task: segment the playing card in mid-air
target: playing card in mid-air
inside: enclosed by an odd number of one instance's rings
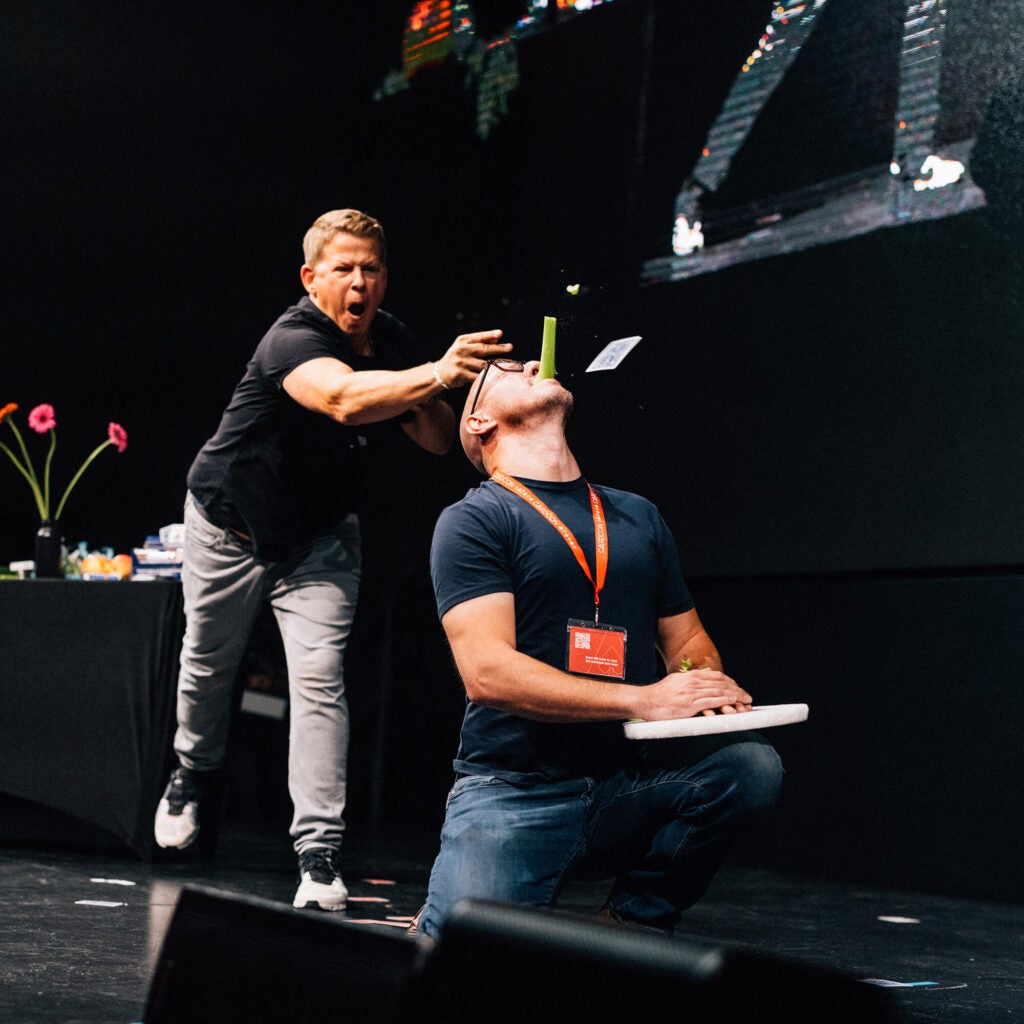
[[[632,336],[611,341],[598,355],[587,368],[586,372],[615,369],[636,344],[641,340],[641,336]]]

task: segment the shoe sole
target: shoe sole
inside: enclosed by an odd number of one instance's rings
[[[316,910],[326,912],[335,912],[344,911],[347,906],[346,901],[336,905],[324,905],[316,900],[308,900],[302,904],[292,902],[295,909],[308,910]]]
[[[154,824],[154,838],[158,846],[164,849],[174,849],[183,850],[189,848],[197,839],[201,830],[198,821],[194,830],[190,836],[183,842],[165,842],[160,839],[156,822],[162,817],[169,819],[180,817],[179,815],[169,815],[164,808],[165,799],[161,801]],[[198,816],[198,810],[193,814]]]
[[[161,842],[157,837],[156,842],[159,847],[163,849],[169,849],[184,850],[189,848],[194,844],[199,834],[197,830],[186,842],[177,844],[173,843],[167,843]]]

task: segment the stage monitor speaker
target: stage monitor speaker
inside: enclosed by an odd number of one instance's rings
[[[409,1004],[420,1008],[418,1019],[440,1024],[563,1024],[572,1020],[597,1024],[663,1017],[666,1009],[687,1024],[795,1024],[806,1021],[834,1024],[894,1024],[902,1019],[889,993],[827,968],[777,959],[749,952],[694,945],[678,940],[486,901],[462,901],[447,918],[441,939],[422,964],[419,996]]]
[[[153,973],[145,1015],[145,1024],[265,1024],[328,1020],[335,1024],[385,1024],[398,1018],[421,943],[396,929],[376,929],[345,922],[342,916],[294,910],[288,905],[196,887],[185,887],[181,892]]]

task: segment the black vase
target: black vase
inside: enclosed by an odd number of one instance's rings
[[[61,559],[61,538],[59,529],[56,523],[48,519],[43,519],[40,523],[35,539],[35,578],[62,578]]]

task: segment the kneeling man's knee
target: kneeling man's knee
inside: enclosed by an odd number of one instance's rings
[[[738,744],[733,751],[735,762],[735,776],[739,798],[748,812],[756,814],[770,810],[778,800],[784,774],[781,758],[771,745],[763,741]]]

